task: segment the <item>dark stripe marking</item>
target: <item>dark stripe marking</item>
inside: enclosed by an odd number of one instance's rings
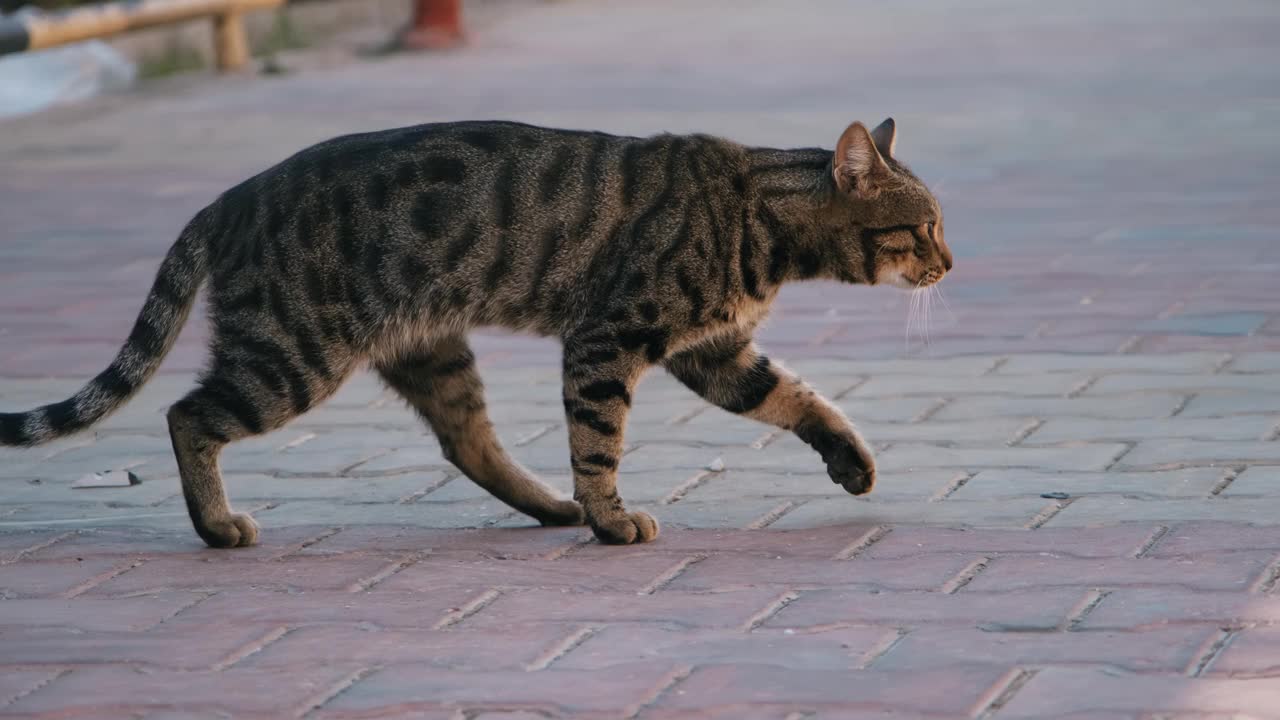
[[[571,418],[574,422],[585,425],[600,434],[607,436],[613,436],[618,434],[618,428],[614,425],[602,419],[598,413],[590,408],[579,408],[573,410]]]
[[[421,170],[421,178],[424,182],[458,184],[464,180],[466,167],[464,162],[458,158],[446,156],[435,156],[427,159],[423,164]]]
[[[723,407],[728,411],[740,414],[752,411],[761,405],[778,385],[778,378],[772,370],[769,359],[764,355],[759,355],[751,368],[746,371],[738,380],[736,384],[737,397],[725,403]]]
[[[578,393],[581,397],[594,402],[604,402],[616,398],[621,399],[625,405],[630,406],[631,402],[631,396],[626,385],[622,382],[617,380],[600,380],[587,385],[581,388]]]

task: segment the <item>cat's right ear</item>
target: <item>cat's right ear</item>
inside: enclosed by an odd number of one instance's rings
[[[834,179],[839,189],[844,192],[853,194],[861,199],[873,199],[891,177],[891,172],[880,153],[871,135],[861,122],[853,122],[842,134],[837,144],[832,166]]]

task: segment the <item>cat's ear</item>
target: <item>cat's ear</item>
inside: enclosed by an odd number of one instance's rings
[[[882,157],[871,135],[861,122],[854,122],[844,132],[837,143],[833,165],[834,179],[840,190],[856,194],[859,198],[870,199],[876,196],[884,184],[891,176],[891,172]]]
[[[894,158],[894,151],[896,143],[896,124],[891,117],[886,119],[870,132],[873,141],[882,156],[890,158]]]

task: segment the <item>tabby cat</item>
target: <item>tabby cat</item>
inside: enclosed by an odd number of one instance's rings
[[[855,121],[831,150],[752,148],[704,135],[633,138],[496,121],[433,124],[341,137],[313,146],[224,193],[189,222],[165,258],[127,342],[107,368],[68,400],[23,413],[0,414],[0,445],[34,446],[87,428],[121,406],[151,377],[175,341],[202,284],[208,282],[212,358],[197,387],[168,410],[167,418],[189,515],[200,538],[213,547],[252,546],[259,535],[255,521],[229,507],[217,465],[221,449],[232,441],[278,428],[328,398],[357,367],[366,362],[429,423],[450,462],[493,495],[546,525],[588,524],[605,543],[647,542],[658,534],[658,523],[647,513],[627,511],[615,488],[632,390],[647,367],[658,363],[695,392],[729,411],[790,430],[821,454],[832,480],[854,495],[870,491],[877,475],[871,449],[840,410],[757,350],[751,336],[784,282],[814,278],[914,288],[935,283],[952,267],[937,200],[894,155],[896,126],[890,118],[871,131]],[[481,325],[558,337],[563,342],[563,396],[570,439],[575,500],[560,497],[507,455],[494,434],[466,332]]]

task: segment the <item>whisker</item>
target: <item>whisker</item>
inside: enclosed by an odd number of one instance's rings
[[[931,285],[924,289],[923,312],[923,320],[926,354],[931,350],[930,326],[930,310],[933,294]]]
[[[944,310],[949,318],[949,322],[952,326],[958,324],[956,317],[952,311],[947,300],[946,300],[944,292],[940,284],[937,284],[937,294]]]
[[[924,284],[923,278],[912,292],[912,307],[909,319],[907,334],[907,352],[910,353],[910,330],[913,325],[917,329],[917,334],[925,338],[927,346],[927,335],[924,324],[925,319],[923,314],[924,308]]]
[[[910,293],[908,305],[908,310],[905,321],[904,334],[904,354],[910,354],[910,335],[916,302],[916,294],[914,290]]]

